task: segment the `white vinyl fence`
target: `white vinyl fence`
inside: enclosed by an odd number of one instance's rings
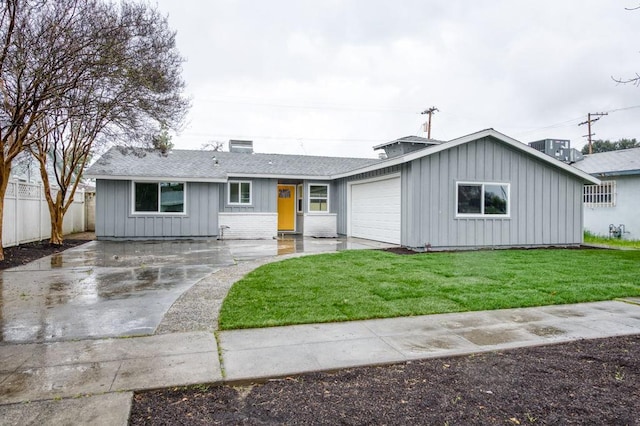
[[[50,216],[47,203],[44,197],[44,188],[42,184],[35,184],[13,181],[8,184],[4,202],[2,241],[3,248],[40,240],[50,238],[51,234]],[[64,217],[63,228],[63,234],[85,231],[85,197],[84,190],[77,190],[74,197],[74,201]]]

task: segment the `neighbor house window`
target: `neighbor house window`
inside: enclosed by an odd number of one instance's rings
[[[457,216],[509,216],[509,185],[498,183],[457,183]]]
[[[134,212],[139,213],[185,213],[185,183],[177,182],[134,182]]]
[[[583,190],[583,200],[585,207],[615,207],[616,203],[616,181],[602,181],[600,185],[584,185]]]
[[[250,181],[238,181],[234,182],[228,182],[228,204],[237,205],[249,205],[252,203],[251,186],[252,186]]]
[[[297,212],[302,214],[303,210],[303,186],[304,185],[301,184],[297,185]]]
[[[329,212],[328,204],[329,186],[324,184],[318,185],[309,185],[309,212]]]

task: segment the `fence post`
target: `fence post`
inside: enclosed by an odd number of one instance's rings
[[[81,209],[81,231],[84,232],[86,231],[86,216],[85,209],[86,211],[85,204],[85,190],[83,187],[81,190],[81,203],[80,201]]]
[[[41,184],[39,184],[39,188],[38,207],[38,241],[42,241],[43,237],[42,230],[42,202],[44,195],[44,186]]]
[[[19,234],[20,222],[20,198],[18,180],[11,183],[14,185],[15,205],[14,209],[15,211],[15,227],[14,232],[16,245],[20,244]]]

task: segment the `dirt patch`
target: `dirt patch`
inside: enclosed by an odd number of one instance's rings
[[[23,265],[30,262],[52,254],[57,253],[90,241],[88,240],[80,240],[70,239],[65,241],[59,246],[50,244],[48,240],[24,244],[17,246],[4,248],[5,259],[0,262],[0,270]]]
[[[627,336],[489,353],[461,357],[434,359],[386,366],[345,369],[337,372],[307,374],[250,386],[202,386],[186,389],[172,389],[135,393],[129,424],[379,424],[519,425],[534,424],[613,424],[640,425],[640,336]]]
[[[389,248],[381,249],[379,250],[383,251],[400,255],[413,255],[417,254],[422,253],[417,251],[411,250],[405,247],[391,247]]]

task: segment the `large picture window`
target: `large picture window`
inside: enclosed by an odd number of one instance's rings
[[[457,216],[509,216],[509,185],[500,183],[463,183],[459,182],[457,185]]]
[[[235,205],[252,205],[251,185],[251,181],[235,181],[228,183],[228,204]]]
[[[313,185],[309,185],[309,212],[329,212],[329,186],[325,184]]]
[[[134,213],[185,213],[185,183],[173,182],[134,182]]]

